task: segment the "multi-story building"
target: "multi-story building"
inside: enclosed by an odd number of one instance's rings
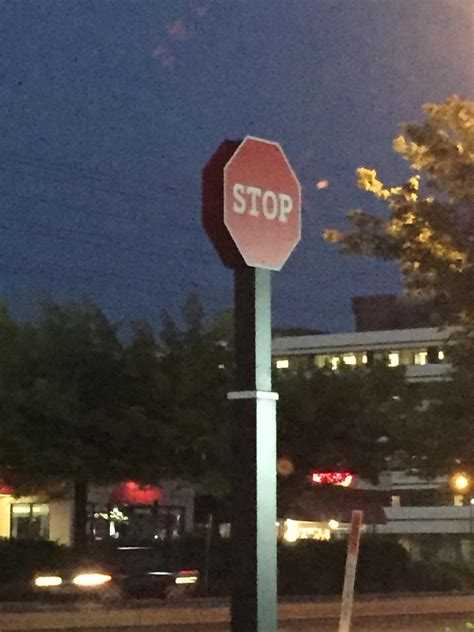
[[[446,359],[446,349],[452,329],[441,330],[433,327],[425,328],[357,332],[285,337],[275,338],[273,342],[273,353],[276,368],[282,370],[292,370],[330,367],[335,370],[344,365],[355,367],[380,361],[386,362],[392,368],[403,364],[406,368],[406,377],[411,381],[436,380],[445,379],[449,376],[450,366]]]
[[[273,359],[276,369],[283,372],[302,371],[326,367],[336,371],[342,366],[357,367],[383,361],[390,367],[404,366],[406,370],[406,379],[416,383],[449,379],[451,367],[446,358],[453,328],[442,328],[421,326],[409,328],[368,330],[345,333],[275,337],[273,341]],[[464,550],[467,557],[471,556],[471,543],[474,530],[474,498],[472,504],[468,488],[463,493],[452,490],[447,477],[424,479],[399,469],[389,469],[381,474],[377,487],[364,480],[356,480],[355,485],[362,489],[377,489],[384,493],[380,496],[389,500],[385,508],[387,524],[374,526],[374,531],[398,535],[416,556],[427,536],[444,538],[451,543],[444,551]],[[370,300],[353,301],[354,307],[376,310],[379,296]],[[358,325],[370,323],[374,326],[380,324],[373,315],[359,315],[356,319]],[[386,321],[391,311],[386,309],[383,313]],[[455,539],[464,546],[452,546]],[[392,303],[383,297],[383,305]],[[402,318],[396,324],[403,324]]]

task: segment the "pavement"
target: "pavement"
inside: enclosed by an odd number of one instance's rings
[[[38,607],[34,610],[19,612],[19,608],[0,611],[0,632],[29,632],[33,630],[48,632],[63,630],[70,632],[188,632],[230,632],[229,607],[221,602],[196,599],[178,606],[145,602],[141,604],[134,602],[124,607],[105,607],[98,604],[81,604],[71,609]],[[424,595],[422,596],[374,597],[357,600],[354,605],[354,619],[351,632],[445,632],[448,625],[453,632],[466,631],[465,622],[474,621],[474,595]],[[279,632],[337,632],[340,603],[336,600],[314,600],[285,602],[279,604]]]

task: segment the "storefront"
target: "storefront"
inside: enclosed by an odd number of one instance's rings
[[[159,486],[141,486],[134,482],[129,481],[115,485],[91,488],[89,493],[88,512],[88,532],[92,540],[102,540],[108,538],[132,541],[148,541],[180,537],[183,533],[191,531],[194,526],[194,489],[185,482],[168,481]],[[66,545],[71,545],[73,537],[74,500],[66,492],[62,497],[53,499],[45,495],[16,497],[13,490],[5,485],[0,485],[0,537],[22,539],[47,539]]]
[[[51,500],[44,496],[32,496],[16,497],[11,493],[0,493],[0,537],[23,539],[49,539],[65,545],[71,545],[73,508],[73,503],[71,499]]]

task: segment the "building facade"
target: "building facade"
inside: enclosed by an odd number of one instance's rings
[[[272,351],[276,368],[280,370],[307,370],[328,367],[335,370],[342,366],[354,367],[373,364],[375,362],[385,362],[389,367],[405,366],[407,379],[412,382],[448,379],[451,366],[446,360],[446,351],[453,328],[440,329],[432,327],[424,328],[387,330],[283,337],[274,338]]]
[[[195,489],[184,481],[163,481],[159,487],[154,487],[159,493],[152,496],[143,493],[127,494],[127,486],[139,487],[136,483],[128,482],[117,485],[90,487],[88,498],[88,531],[92,540],[100,540],[111,537],[118,540],[149,541],[170,537],[175,538],[184,533],[192,531],[194,527],[194,507]],[[74,501],[72,495],[66,493],[53,499],[46,494],[34,496],[16,496],[13,490],[0,485],[0,538],[33,539],[45,539],[69,546],[73,543],[74,515]],[[122,492],[117,495],[117,488]]]
[[[420,327],[413,328],[299,336],[286,336],[275,338],[273,342],[273,360],[275,368],[282,372],[304,372],[316,368],[328,368],[335,371],[344,366],[355,368],[377,362],[384,362],[390,367],[404,366],[406,370],[406,379],[412,383],[418,383],[448,380],[452,369],[446,358],[453,328]],[[373,526],[373,532],[396,535],[407,546],[415,557],[421,554],[421,543],[425,536],[450,536],[452,542],[457,539],[467,558],[473,559],[472,543],[474,530],[474,500],[468,490],[461,494],[450,487],[448,476],[428,480],[410,474],[400,469],[390,469],[381,474],[379,484],[375,486],[366,481],[354,479],[357,488],[379,490],[388,501],[384,508],[387,519],[387,524]],[[455,546],[444,547],[446,556],[454,555]]]

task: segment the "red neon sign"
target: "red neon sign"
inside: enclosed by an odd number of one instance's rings
[[[162,502],[165,496],[163,491],[159,487],[151,485],[144,485],[142,486],[133,481],[128,481],[117,484],[114,488],[110,497],[110,502],[122,504],[147,505],[150,505],[156,502]]]
[[[354,479],[354,475],[352,473],[343,471],[331,472],[322,472],[319,471],[311,473],[311,481],[316,484],[324,484],[337,485],[345,487],[349,487]]]

